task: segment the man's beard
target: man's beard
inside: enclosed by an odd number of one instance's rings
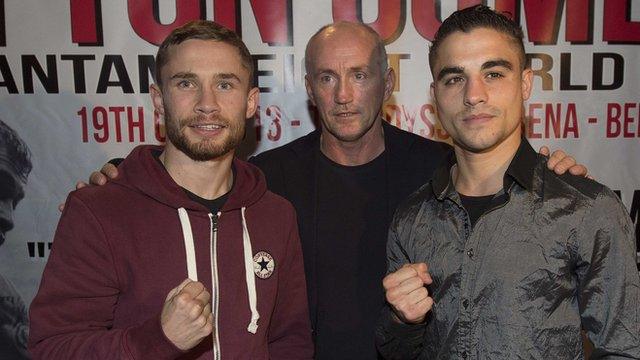
[[[165,115],[165,127],[168,140],[179,150],[195,161],[208,161],[222,156],[237,148],[240,144],[244,136],[244,121],[237,122],[240,125],[234,125],[233,122],[219,116],[216,120],[222,120],[229,134],[222,139],[223,143],[217,143],[212,139],[203,139],[192,143],[184,133],[184,130],[191,124],[200,122],[198,117],[189,118],[187,119],[175,120],[169,117],[169,115]]]

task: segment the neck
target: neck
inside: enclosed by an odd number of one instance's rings
[[[160,157],[161,161],[172,178],[177,184],[204,199],[215,199],[225,194],[230,190],[233,183],[233,173],[231,167],[233,156],[233,151],[211,160],[207,161],[195,161],[176,148],[169,142],[167,142],[164,150]]]
[[[381,154],[385,149],[384,134],[380,117],[378,118],[367,132],[360,138],[354,141],[341,141],[323,129],[320,141],[320,147],[323,154],[333,161],[341,165],[348,166],[356,166],[365,164],[371,161]]]
[[[519,133],[511,136],[504,141],[487,151],[478,153],[466,150],[456,145],[454,146],[457,164],[452,170],[452,175],[456,190],[462,194],[470,196],[483,196],[495,194],[503,188],[503,183],[504,175],[512,160],[516,153],[521,141]]]

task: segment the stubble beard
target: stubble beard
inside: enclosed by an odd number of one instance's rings
[[[502,142],[505,138],[504,134],[511,133],[507,130],[500,127],[496,128],[489,128],[482,126],[476,129],[465,129],[464,124],[457,129],[457,139],[452,136],[452,141],[458,146],[470,152],[479,153],[491,150]],[[493,107],[486,107],[481,110],[473,109],[467,109],[455,115],[455,119],[462,119],[474,113],[487,113],[492,115],[495,117],[502,117],[503,113],[501,110]]]
[[[244,135],[244,121],[237,122],[241,125],[233,125],[233,121],[224,118],[218,117],[218,120],[222,120],[225,123],[228,134],[221,140],[205,139],[194,142],[190,141],[184,132],[190,124],[200,122],[198,117],[174,120],[169,115],[165,115],[165,123],[167,139],[180,151],[195,161],[208,161],[213,160],[222,156],[237,148],[240,144]]]
[[[349,124],[345,126],[339,122],[342,120],[332,115],[328,115],[335,118],[332,120],[326,120],[321,119],[322,125],[328,133],[341,142],[348,143],[357,141],[361,139],[372,130],[377,120],[378,114],[376,116],[372,121],[363,121],[361,112],[359,115],[361,118],[355,121],[355,126],[357,130],[355,132],[351,131],[346,131],[340,128],[349,128],[354,126],[354,124]]]

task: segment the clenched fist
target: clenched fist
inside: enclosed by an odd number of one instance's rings
[[[203,338],[211,334],[213,329],[213,316],[211,312],[211,298],[210,294],[206,289],[203,284],[187,279],[170,291],[166,298],[161,314],[161,322],[162,328],[167,338],[177,347],[182,350],[188,350],[194,347],[201,342]]]
[[[411,324],[417,324],[424,321],[427,313],[430,311],[434,303],[425,286],[432,283],[432,279],[428,271],[428,266],[424,263],[418,263],[416,264],[406,264],[395,272],[388,275],[383,279],[383,284],[386,294],[386,300],[392,307],[396,315],[401,321]]]

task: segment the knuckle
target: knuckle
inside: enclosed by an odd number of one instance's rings
[[[202,328],[206,326],[207,324],[207,320],[205,316],[200,316],[195,319],[194,324],[195,325],[200,328]]]
[[[402,293],[400,291],[397,287],[395,287],[391,289],[388,291],[389,298],[390,297],[394,299],[397,299],[402,297]]]
[[[433,298],[429,297],[426,302],[427,308],[427,310],[430,310],[433,306],[435,304]]]
[[[383,287],[388,290],[395,286],[396,282],[392,273],[383,279]]]
[[[412,289],[416,289],[422,286],[422,281],[419,277],[415,276],[407,280],[407,285],[411,286]]]
[[[207,322],[203,327],[204,335],[206,336],[210,334],[213,330],[213,324],[209,322]]]
[[[396,301],[396,299],[394,295],[390,293],[387,293],[385,297],[386,297],[387,302],[391,303],[389,304],[394,304]]]
[[[191,305],[191,309],[189,311],[190,316],[194,319],[197,319],[202,313],[203,308],[201,304],[197,302],[193,301]]]
[[[174,300],[177,306],[181,308],[182,308],[186,307],[189,303],[190,302],[190,298],[187,294],[183,293],[181,293],[176,296],[175,296]]]
[[[189,282],[182,288],[181,293],[189,293],[193,292],[196,288],[197,284],[196,282]]]
[[[402,309],[400,310],[407,312],[405,311],[410,311],[410,304],[407,303],[406,299],[400,299],[400,301],[398,301],[397,308]]]
[[[196,281],[191,283],[193,287],[193,289],[199,291],[203,291],[204,289],[204,285],[200,282]]]

